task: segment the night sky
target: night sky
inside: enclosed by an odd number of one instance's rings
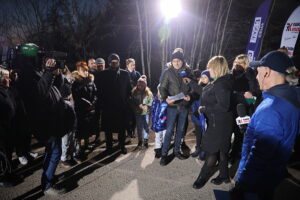
[[[91,57],[102,57],[106,59],[109,54],[113,52],[120,54],[123,67],[126,58],[132,57],[137,60],[137,69],[142,72],[141,65],[139,30],[136,5],[136,0],[88,0],[84,1],[74,0],[34,0],[30,1],[24,0],[0,0],[1,5],[0,12],[0,35],[7,38],[5,45],[11,46],[21,42],[33,42],[46,49],[68,52],[68,65],[72,68],[77,60],[85,60]],[[211,0],[206,19],[205,12],[209,0],[182,0],[182,13],[176,18],[172,19],[168,26],[170,33],[166,52],[168,61],[173,48],[180,47],[184,48],[186,59],[194,69],[198,67],[204,68],[209,58],[217,53],[217,49],[211,53],[211,44],[221,40],[215,33],[215,28],[218,24],[217,16],[220,8],[224,20],[229,1]],[[228,60],[230,67],[235,56],[241,53],[245,53],[252,21],[256,10],[263,0],[233,0],[228,17],[223,46],[222,53]],[[151,62],[152,86],[155,87],[162,67],[162,39],[159,32],[164,25],[162,13],[159,8],[159,0],[148,1],[139,0],[141,16],[148,16],[148,33],[151,37]],[[298,0],[276,0],[270,16],[261,51],[261,56],[271,50],[279,48],[283,28],[290,14],[300,4]],[[191,59],[193,44],[201,38],[204,33],[201,49],[199,45],[195,52],[196,58],[192,64]],[[147,55],[145,20],[143,18],[142,25],[144,52]],[[296,57],[300,55],[299,38],[294,51]],[[201,25],[198,39],[194,39],[194,35],[197,25]],[[220,32],[223,28],[225,21],[221,21]],[[145,66],[147,61],[145,57]]]

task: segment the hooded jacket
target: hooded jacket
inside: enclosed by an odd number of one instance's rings
[[[300,108],[300,89],[296,87],[285,84],[281,84],[273,87],[263,92],[263,100],[253,115],[247,129],[242,149],[242,157],[239,166],[237,180],[238,184],[243,188],[247,190],[253,191],[275,188],[284,178],[286,170],[286,165],[292,151],[296,136],[299,132]]]

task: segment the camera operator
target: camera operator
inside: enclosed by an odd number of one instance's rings
[[[45,157],[43,165],[43,172],[41,181],[43,190],[45,195],[57,195],[62,193],[65,191],[57,189],[53,186],[54,176],[61,154],[61,137],[73,128],[67,124],[64,124],[64,119],[67,114],[67,110],[68,108],[65,103],[58,88],[54,85],[54,81],[57,75],[59,75],[59,70],[56,66],[56,61],[50,58],[46,60],[44,66],[42,63],[43,57],[39,55],[39,48],[37,45],[30,43],[24,43],[17,47],[15,67],[20,70],[19,83],[19,90],[23,99],[29,123],[30,130],[36,137],[40,141],[45,143]]]

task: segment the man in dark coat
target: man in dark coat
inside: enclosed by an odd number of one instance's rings
[[[109,68],[106,69],[99,74],[99,80],[95,83],[98,90],[99,101],[102,111],[102,116],[101,121],[102,129],[105,133],[106,137],[106,144],[107,150],[111,150],[112,146],[112,133],[118,133],[119,145],[122,153],[124,154],[128,153],[125,147],[125,131],[128,127],[128,122],[127,117],[129,108],[128,103],[131,93],[131,88],[129,74],[124,70],[120,68],[120,57],[116,54],[111,54],[108,58]]]
[[[160,163],[163,166],[167,164],[167,157],[172,135],[173,135],[173,130],[176,124],[177,124],[175,139],[174,156],[182,160],[187,158],[180,151],[181,140],[183,136],[185,125],[186,120],[188,113],[189,104],[190,98],[190,88],[185,82],[184,84],[183,78],[191,76],[192,72],[185,64],[184,59],[183,52],[178,51],[173,53],[171,59],[172,57],[171,66],[164,73],[160,85],[159,90],[163,101],[165,101],[168,103],[167,114],[167,128],[162,150],[162,157]],[[182,94],[182,98],[176,100],[169,97],[174,95]]]

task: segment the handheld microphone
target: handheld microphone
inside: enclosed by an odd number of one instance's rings
[[[181,71],[180,70],[179,74],[181,78],[186,78],[187,76],[187,74],[185,70]]]
[[[187,74],[188,73],[184,70],[179,72],[179,76],[183,79],[188,77]],[[186,80],[183,81],[187,84],[189,82]]]
[[[250,118],[248,115],[247,117],[245,105],[240,103],[240,104],[237,105],[237,109],[238,117],[237,116],[236,121],[237,125],[242,126],[240,125],[245,125],[249,124],[250,120]]]

